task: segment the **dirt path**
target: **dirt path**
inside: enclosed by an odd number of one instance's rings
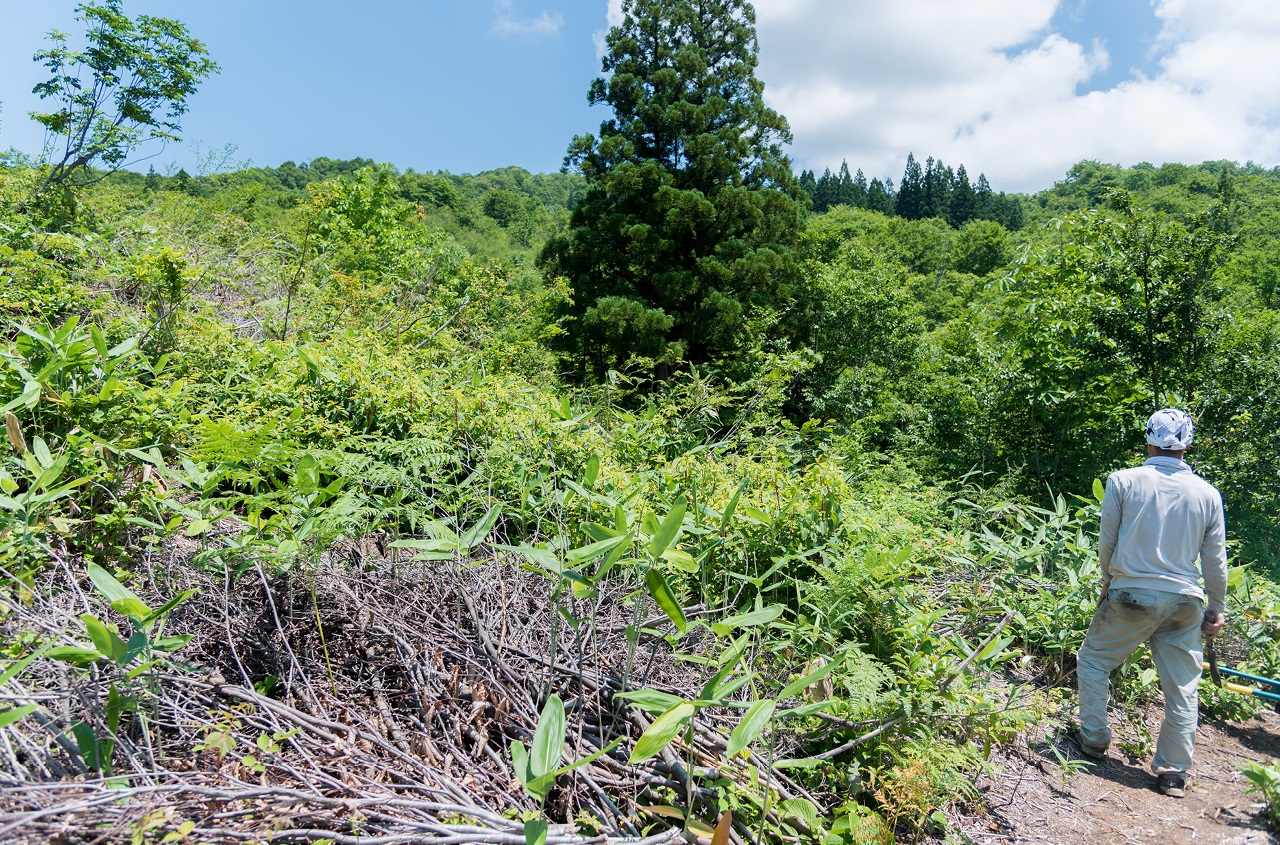
[[[1113,724],[1117,736],[1107,761],[1091,766],[1058,725],[1030,734],[1026,743],[993,758],[993,774],[978,781],[988,806],[970,811],[956,810],[952,822],[974,843],[1028,843],[1108,845],[1112,843],[1193,843],[1211,845],[1266,845],[1280,840],[1268,834],[1259,814],[1258,798],[1244,793],[1247,782],[1238,770],[1243,760],[1266,762],[1280,757],[1280,714],[1266,710],[1259,719],[1244,723],[1202,722],[1197,737],[1197,758],[1185,799],[1173,799],[1157,793],[1148,758],[1130,758],[1116,748],[1125,737],[1124,729]],[[1153,737],[1159,729],[1160,711],[1149,711],[1146,721]]]

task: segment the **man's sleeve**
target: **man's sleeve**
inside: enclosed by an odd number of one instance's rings
[[[1116,545],[1122,514],[1121,494],[1112,474],[1107,480],[1101,514],[1099,537],[1098,557],[1102,576],[1103,588],[1109,586],[1111,579],[1110,563]]]
[[[1200,550],[1201,567],[1208,599],[1207,610],[1211,612],[1225,612],[1225,596],[1227,584],[1227,562],[1225,544],[1225,523],[1224,512],[1221,496],[1215,492],[1213,503]]]

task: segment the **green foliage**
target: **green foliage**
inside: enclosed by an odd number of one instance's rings
[[[594,603],[622,596],[634,618],[615,634],[630,655],[617,701],[652,718],[651,728],[615,749],[615,759],[681,756],[710,719],[723,725],[728,754],[713,773],[687,758],[688,789],[661,795],[691,832],[726,809],[765,840],[876,841],[947,831],[941,807],[968,791],[990,751],[1046,716],[1041,690],[1061,696],[1097,599],[1096,502],[1078,497],[1109,469],[1130,461],[1153,389],[1184,394],[1201,418],[1195,460],[1227,495],[1239,560],[1274,561],[1276,319],[1257,286],[1241,282],[1229,230],[1261,261],[1245,203],[1267,176],[1252,174],[1220,213],[1188,219],[1172,212],[1197,172],[1140,170],[1164,204],[1076,214],[1048,231],[1012,233],[982,221],[955,231],[940,218],[909,219],[842,207],[811,219],[806,232],[755,215],[788,190],[749,168],[709,182],[737,136],[667,159],[627,150],[633,119],[706,119],[701,106],[665,117],[631,101],[581,161],[610,163],[598,176],[534,176],[514,168],[473,176],[403,173],[359,159],[165,178],[123,173],[74,193],[76,230],[46,234],[20,202],[34,173],[0,173],[1,298],[15,322],[0,344],[0,404],[14,415],[0,477],[0,618],[32,593],[52,558],[82,557],[111,602],[76,622],[71,658],[121,682],[102,719],[71,732],[87,761],[105,772],[112,754],[107,718],[146,718],[128,673],[162,654],[160,624],[117,587],[140,556],[180,535],[195,551],[180,564],[232,575],[254,565],[304,578],[346,564],[335,548],[371,536],[426,566],[482,554],[510,555],[549,585],[555,649],[592,631]],[[668,213],[647,235],[675,241],[735,213],[757,228],[710,257],[741,269],[777,244],[787,284],[757,289],[714,364],[664,376],[661,391],[634,370],[581,390],[560,383],[551,347],[575,343],[558,323],[598,332],[600,368],[639,358],[676,365],[692,314],[620,289],[580,301],[570,279],[543,279],[524,258],[565,223],[575,202],[659,197]],[[1233,569],[1228,616],[1255,673],[1280,674],[1280,602],[1266,566]],[[532,800],[555,808],[562,738],[580,716],[547,687],[538,728],[510,748],[515,774]],[[643,676],[646,646],[673,650],[694,679],[682,696]],[[757,775],[768,756],[830,805],[782,800]],[[1116,696],[1128,703],[1153,696],[1151,661],[1141,652],[1117,673]],[[621,73],[646,55],[615,32],[618,66],[601,96],[643,90]],[[715,262],[677,265],[674,252],[639,255],[683,285]],[[1242,716],[1253,702],[1203,688],[1205,712]],[[726,33],[738,63],[751,29],[745,8]],[[758,89],[746,63],[728,78],[749,106]],[[654,66],[654,82],[676,107],[671,68]],[[0,712],[0,725],[31,716],[25,705]],[[19,665],[31,652],[26,641],[3,652]],[[541,814],[526,823],[533,841],[549,829]],[[655,14],[660,4],[634,4],[633,16]],[[1172,366],[1195,347],[1195,366]],[[695,25],[676,14],[667,30]]]
[[[985,276],[1007,264],[1012,258],[1011,244],[1007,231],[998,223],[990,221],[971,221],[963,226],[956,237],[954,249],[954,266],[957,271],[979,276]]]
[[[34,56],[53,76],[35,87],[34,93],[55,103],[54,111],[32,114],[46,129],[48,171],[43,178],[41,191],[75,182],[83,182],[91,167],[102,165],[109,171],[120,168],[134,149],[146,141],[179,141],[180,119],[187,109],[187,101],[204,79],[218,70],[202,43],[190,36],[185,26],[173,20],[142,15],[133,20],[123,13],[120,0],[106,0],[105,4],[87,3],[77,6],[77,19],[86,24],[87,45],[82,51],[69,48],[66,35],[55,31],[50,36],[52,45]]]
[[[97,726],[81,721],[72,725],[71,731],[84,761],[92,769],[107,777],[112,776],[112,756],[121,728],[121,715],[135,711],[145,720],[140,708],[145,673],[166,661],[155,654],[175,651],[187,643],[191,636],[162,636],[169,612],[195,594],[194,590],[186,591],[153,610],[105,569],[90,562],[88,576],[98,594],[118,613],[128,618],[133,629],[126,642],[115,626],[104,622],[90,612],[81,617],[90,645],[58,646],[46,650],[49,657],[83,669],[99,661],[106,661],[114,667],[110,672],[104,724]]]
[[[868,430],[879,445],[889,436],[876,428],[893,419],[896,410],[892,392],[896,386],[909,381],[920,360],[921,323],[903,282],[903,274],[853,244],[827,264],[809,266],[804,285],[797,290],[797,307],[784,318],[795,341],[818,352],[820,359],[792,388],[805,398],[801,413],[808,418],[833,419]]]
[[[1280,770],[1274,766],[1246,760],[1240,766],[1240,771],[1249,782],[1246,792],[1260,797],[1265,805],[1265,816],[1268,823],[1273,829],[1280,829]]]
[[[1007,293],[996,324],[991,372],[998,398],[990,424],[997,458],[1026,467],[1034,481],[1054,489],[1082,489],[1099,466],[1118,466],[1132,450],[1141,419],[1153,410],[1201,393],[1213,362],[1221,317],[1215,270],[1233,239],[1219,231],[1217,217],[1208,213],[1188,226],[1134,205],[1127,196],[1115,194],[1111,200],[1118,212],[1091,211],[1069,216],[1055,225],[1055,237],[1027,253],[1001,285]]]
[[[763,104],[763,86],[756,77],[755,11],[740,0],[718,0],[707,7],[680,0],[628,0],[622,24],[608,34],[604,70],[611,76],[593,81],[588,99],[611,108],[615,116],[601,124],[599,139],[590,135],[575,137],[565,161],[585,176],[589,190],[574,210],[568,234],[549,241],[539,260],[550,276],[566,276],[573,291],[563,348],[596,377],[636,359],[666,365],[684,358],[697,364],[719,358],[741,346],[743,328],[755,309],[774,307],[788,298],[797,270],[790,248],[800,227],[800,208],[791,195],[793,178],[780,144],[790,139],[786,121]]]
[[[1232,532],[1240,539],[1246,559],[1272,562],[1273,572],[1280,557],[1280,541],[1274,529],[1274,512],[1280,497],[1280,476],[1275,471],[1275,456],[1280,454],[1280,314],[1272,310],[1225,320],[1203,397],[1201,424],[1203,454],[1196,457],[1199,467],[1220,486],[1232,508]]]
[[[85,252],[79,240],[67,234],[38,238],[14,236],[5,243],[0,241],[0,312],[33,322],[60,322],[68,316],[88,309],[92,302],[92,296],[82,282],[86,275],[79,260],[67,260],[68,254],[80,260]]]

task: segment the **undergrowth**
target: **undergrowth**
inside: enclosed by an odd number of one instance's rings
[[[724,644],[722,681],[694,700],[658,690],[646,700],[673,743],[703,709],[728,708],[744,747],[782,761],[796,781],[831,799],[826,807],[791,805],[779,815],[746,775],[707,780],[715,809],[733,809],[764,835],[838,844],[946,833],[946,804],[980,800],[974,785],[993,749],[1043,720],[1061,700],[1099,592],[1094,534],[1099,500],[1057,495],[1048,508],[963,484],[928,484],[854,435],[816,422],[797,427],[783,417],[796,362],[776,357],[744,397],[697,371],[674,377],[660,391],[622,374],[591,390],[562,386],[543,342],[559,330],[548,316],[565,291],[559,282],[538,283],[518,267],[477,260],[388,198],[384,175],[372,170],[354,180],[313,185],[309,201],[262,222],[218,206],[207,218],[185,212],[195,199],[139,196],[108,186],[92,200],[81,230],[49,235],[11,210],[0,236],[3,306],[13,315],[0,352],[0,393],[9,444],[0,472],[0,620],[21,603],[48,566],[99,567],[127,587],[140,556],[186,544],[180,565],[229,576],[261,566],[276,574],[336,565],[336,550],[369,541],[428,562],[503,551],[555,583],[553,625],[589,630],[591,601],[606,589],[623,589],[637,616],[621,635],[640,642],[640,607],[658,607],[666,621],[647,626],[693,666],[707,664],[707,643]],[[1272,583],[1240,566],[1231,572],[1229,613],[1243,668],[1273,676],[1280,670],[1280,600]],[[1153,698],[1154,668],[1141,651],[1118,671],[1114,695],[1125,706]],[[10,668],[54,640],[51,632],[27,630],[3,647]],[[1203,686],[1206,713],[1240,719],[1253,705]],[[28,716],[12,708],[0,712],[0,725]],[[22,174],[0,173],[9,193]]]

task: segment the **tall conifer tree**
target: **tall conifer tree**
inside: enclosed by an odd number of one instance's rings
[[[949,209],[949,221],[953,227],[959,228],[977,215],[977,196],[967,174],[966,167],[962,163],[958,168],[955,175],[954,188]]]
[[[905,167],[903,178],[898,189],[895,206],[896,215],[908,219],[918,219],[924,216],[924,174],[919,164],[915,159],[913,153],[909,153]]]
[[[786,120],[763,103],[763,83],[756,78],[757,48],[754,8],[743,0],[623,0],[623,22],[608,34],[603,76],[591,83],[589,102],[611,106],[614,116],[601,124],[599,136],[579,136],[570,144],[565,167],[579,169],[589,183],[587,193],[574,211],[568,233],[549,242],[539,259],[547,273],[568,277],[574,301],[566,310],[566,349],[597,374],[640,356],[665,367],[681,359],[695,363],[721,358],[741,345],[745,322],[755,307],[781,307],[789,297],[800,267],[792,248],[803,221],[794,175],[781,146],[792,139]]]
[[[853,180],[848,167],[847,160],[842,160],[839,175],[838,197],[837,204],[852,206],[856,206],[855,197],[855,190]]]

